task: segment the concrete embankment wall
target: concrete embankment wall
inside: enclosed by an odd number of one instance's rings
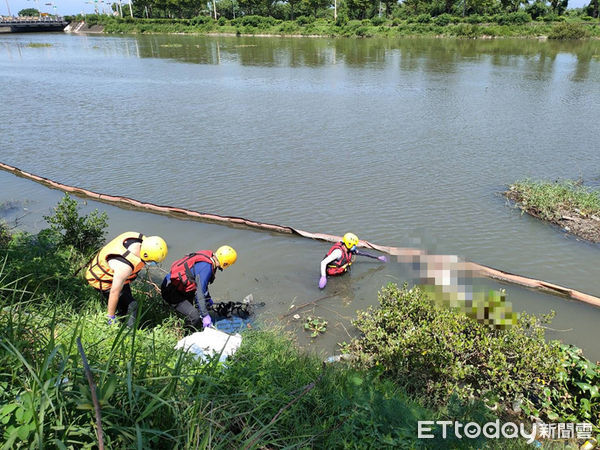
[[[95,25],[89,26],[86,22],[82,21],[75,21],[70,23],[65,27],[64,31],[71,33],[103,33],[104,27],[100,25]]]

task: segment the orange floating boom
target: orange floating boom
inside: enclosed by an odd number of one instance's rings
[[[14,174],[37,182],[49,187],[73,194],[122,207],[127,206],[142,210],[155,212],[173,216],[188,216],[199,220],[246,226],[252,228],[288,234],[294,234],[308,238],[332,242],[340,241],[342,237],[333,235],[320,233],[313,233],[291,227],[254,221],[240,217],[203,213],[188,209],[176,207],[159,205],[147,202],[142,202],[128,197],[108,195],[73,186],[66,185],[22,170],[0,162],[0,168]],[[456,257],[429,255],[424,251],[419,249],[384,246],[361,240],[358,246],[375,250],[397,257],[398,262],[413,262],[415,257],[422,257],[426,259],[449,260],[459,265],[461,270],[467,271],[494,279],[539,290],[584,302],[600,308],[600,298],[572,289],[544,281],[514,274],[490,267],[471,262],[457,263]]]

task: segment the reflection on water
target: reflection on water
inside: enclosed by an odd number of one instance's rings
[[[134,42],[127,42],[125,48],[134,45],[140,58],[168,58],[195,64],[220,64],[234,61],[242,65],[278,67],[316,67],[337,64],[342,64],[349,67],[385,69],[390,63],[396,63],[401,70],[453,71],[451,64],[465,61],[480,62],[486,58],[495,66],[513,66],[515,58],[524,59],[526,66],[534,73],[551,75],[554,61],[559,54],[568,55],[577,60],[572,79],[581,80],[589,76],[589,63],[600,56],[600,46],[586,41],[549,41],[496,39],[492,40],[478,40],[414,38],[389,40],[383,39],[364,39],[357,45],[356,39],[319,39],[236,37],[201,38],[194,36],[176,36],[155,35],[142,37]],[[123,44],[114,42],[118,46]]]

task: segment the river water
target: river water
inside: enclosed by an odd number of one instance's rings
[[[60,182],[149,202],[250,219],[339,235],[351,231],[376,244],[421,248],[432,254],[446,254],[600,295],[597,266],[600,249],[514,210],[498,193],[514,180],[579,178],[593,188],[600,184],[597,120],[600,114],[600,42],[541,42],[533,40],[357,39],[177,36],[87,36],[60,34],[9,34],[0,36],[0,161]],[[363,257],[347,277],[331,280],[323,293],[317,287],[319,262],[329,246],[325,242],[166,217],[89,202],[86,208],[108,210],[110,217],[109,237],[127,229],[162,235],[170,246],[167,264],[191,250],[213,248],[226,242],[239,250],[238,264],[218,275],[211,292],[218,299],[240,299],[249,293],[266,304],[261,317],[293,331],[301,344],[330,353],[353,332],[350,320],[358,310],[376,302],[377,289],[389,282],[414,281],[412,268],[396,262],[383,265]],[[558,312],[548,336],[581,346],[590,358],[600,359],[598,324],[600,309],[488,280],[475,280],[473,290],[504,287],[515,310],[539,313]],[[5,219],[33,229],[44,226],[42,218],[63,194],[6,173],[0,173],[0,202],[11,202],[0,210]],[[315,314],[329,321],[328,333],[311,342],[296,323],[283,316],[291,307],[316,301],[299,314]]]

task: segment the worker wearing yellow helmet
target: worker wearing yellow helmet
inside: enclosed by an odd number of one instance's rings
[[[161,263],[165,258],[168,251],[166,242],[160,236],[146,236],[138,232],[125,232],[115,238],[103,247],[87,266],[85,275],[88,282],[91,286],[100,291],[108,302],[107,312],[109,324],[115,323],[116,315],[123,316],[129,314],[128,326],[132,326],[136,321],[137,303],[131,293],[130,284],[145,265]]]
[[[199,329],[201,324],[204,328],[212,326],[212,319],[209,313],[209,309],[213,302],[207,286],[214,282],[216,270],[222,270],[234,264],[237,259],[237,253],[233,248],[227,245],[223,245],[214,252],[206,250],[191,253],[176,261],[171,266],[170,273],[165,276],[161,286],[161,293],[164,300],[173,308],[184,316],[187,325]]]
[[[321,262],[320,267],[320,277],[318,285],[321,290],[327,285],[327,276],[335,276],[343,274],[347,272],[355,259],[355,255],[365,256],[377,259],[384,262],[387,261],[386,256],[376,256],[363,252],[358,251],[357,246],[359,242],[358,236],[353,233],[348,232],[343,236],[342,240],[334,244],[329,250]]]

